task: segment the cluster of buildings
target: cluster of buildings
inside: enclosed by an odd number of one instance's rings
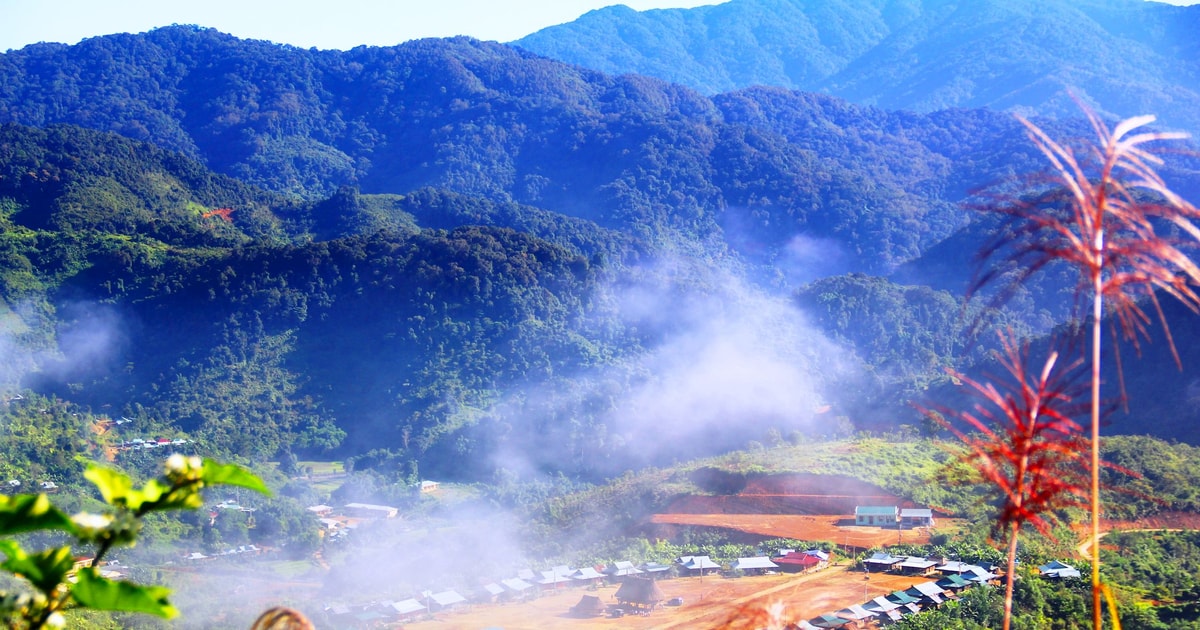
[[[801,551],[783,549],[774,557],[763,556],[739,558],[726,567],[705,555],[683,556],[671,564],[649,562],[637,565],[629,561],[617,561],[605,566],[574,568],[566,564],[539,571],[521,570],[515,576],[491,582],[485,581],[469,592],[450,590],[422,593],[421,597],[389,602],[379,602],[356,608],[339,604],[326,606],[325,613],[342,627],[369,627],[405,621],[475,603],[517,602],[533,599],[546,592],[573,589],[584,591],[579,602],[568,611],[574,616],[587,617],[609,615],[645,614],[662,605],[682,605],[682,600],[668,598],[659,586],[660,581],[678,577],[694,577],[722,574],[751,575],[772,572],[796,572],[817,570],[828,566],[830,555],[819,549]],[[613,597],[616,603],[604,603],[598,596],[586,594],[605,584],[620,584]]]
[[[928,508],[901,508],[897,506],[855,506],[855,525],[901,528],[933,527],[935,523],[933,511]]]
[[[210,554],[206,554],[199,552],[191,552],[184,556],[184,561],[193,562],[209,560],[217,558],[235,556],[248,554],[251,555],[257,555],[263,553],[263,549],[253,544],[247,544],[234,547],[229,547],[216,553]]]
[[[114,448],[119,451],[124,451],[163,448],[188,444],[190,440],[179,438],[174,439],[164,438],[148,439],[134,438],[129,440],[123,440],[115,445]]]
[[[939,574],[939,579],[916,583],[909,588],[871,599],[843,609],[800,622],[796,627],[805,630],[816,628],[861,628],[898,621],[904,616],[940,606],[948,600],[955,599],[962,590],[982,584],[996,583],[1000,577],[991,571],[996,567],[975,565],[951,560],[892,555],[887,553],[876,553],[862,562],[865,571],[886,571],[907,575],[926,575]]]

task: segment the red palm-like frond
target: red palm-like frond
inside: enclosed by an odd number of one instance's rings
[[[1013,219],[999,240],[982,253],[984,259],[1000,257],[1019,267],[1012,284],[1019,284],[1052,263],[1065,263],[1079,270],[1077,304],[1091,301],[1091,480],[1090,494],[1093,601],[1093,628],[1101,628],[1099,553],[1099,439],[1101,342],[1100,323],[1106,305],[1113,316],[1114,326],[1136,345],[1148,334],[1151,320],[1143,305],[1150,304],[1158,316],[1177,365],[1181,362],[1157,298],[1158,291],[1174,297],[1194,312],[1200,312],[1200,297],[1193,287],[1200,283],[1200,269],[1186,253],[1200,244],[1200,230],[1196,226],[1200,211],[1169,189],[1155,169],[1164,162],[1145,145],[1160,141],[1186,138],[1184,134],[1137,131],[1154,121],[1153,115],[1131,118],[1110,129],[1088,108],[1083,108],[1097,138],[1079,152],[1050,138],[1041,128],[1022,118],[1031,140],[1051,162],[1054,174],[1048,185],[1036,187],[1019,201],[987,207]],[[1001,272],[993,271],[981,277],[974,289],[995,279]]]
[[[1146,335],[1151,320],[1142,306],[1149,302],[1157,313],[1170,343],[1170,333],[1154,295],[1157,289],[1172,296],[1196,312],[1200,312],[1200,298],[1193,286],[1200,283],[1200,269],[1186,253],[1200,242],[1200,211],[1172,191],[1154,169],[1163,160],[1142,146],[1150,142],[1186,138],[1182,133],[1130,133],[1154,120],[1150,115],[1122,121],[1110,133],[1096,114],[1085,110],[1098,136],[1098,143],[1085,147],[1081,156],[1074,149],[1056,142],[1031,121],[1021,119],[1030,137],[1055,168],[1053,175],[1030,194],[1008,202],[988,205],[983,209],[1007,215],[1012,221],[999,239],[984,250],[983,259],[1000,256],[1020,269],[1010,280],[1019,285],[1052,263],[1066,263],[1080,272],[1080,297],[1092,293],[1097,279],[1101,296],[1115,315],[1119,329],[1134,343]],[[973,283],[976,290],[998,278],[995,266]]]
[[[1054,372],[1059,355],[1052,351],[1038,374],[1027,371],[1028,347],[1021,347],[1008,336],[1001,335],[1002,355],[998,358],[1008,377],[985,382],[978,381],[960,373],[950,372],[969,388],[977,401],[971,409],[928,414],[934,419],[953,418],[971,429],[966,432],[950,420],[940,420],[945,427],[959,437],[968,449],[962,459],[999,493],[999,513],[994,529],[1008,536],[1008,583],[1005,600],[1004,629],[1010,626],[1017,538],[1022,527],[1029,524],[1047,536],[1059,509],[1087,506],[1087,443],[1082,426],[1074,419],[1087,413],[1088,407],[1077,400],[1084,390],[1075,377],[1082,362],[1075,362],[1059,373]]]
[[[1051,353],[1040,373],[1032,374],[1025,367],[1028,351],[1005,336],[1001,336],[1002,353],[998,359],[1008,376],[1003,380],[977,381],[961,373],[950,372],[966,385],[977,400],[971,410],[942,410],[943,415],[969,427],[969,433],[950,420],[943,425],[962,440],[969,451],[963,459],[1000,493],[1000,502],[997,529],[1005,530],[1011,525],[1030,525],[1049,535],[1053,514],[1060,509],[1086,505],[1086,442],[1082,425],[1075,419],[1086,414],[1088,408],[1077,399],[1084,390],[1075,378],[1080,362],[1075,362],[1062,372],[1054,373],[1058,353]]]

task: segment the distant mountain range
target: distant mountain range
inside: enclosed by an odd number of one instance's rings
[[[549,27],[512,43],[526,50],[611,74],[636,73],[660,78],[712,94],[761,84],[831,94],[856,103],[925,112],[962,107],[1029,112],[1055,116],[1075,116],[1079,112],[1070,95],[1115,118],[1157,113],[1165,126],[1200,131],[1200,6],[1181,7],[1141,0],[732,0],[711,6],[637,12],[621,5],[593,11],[570,23]]]
[[[296,452],[354,457],[360,466],[477,479],[515,463],[587,475],[707,453],[794,430],[831,433],[917,421],[906,403],[947,381],[941,368],[982,362],[988,343],[962,336],[962,290],[972,271],[971,255],[996,226],[975,221],[961,205],[978,187],[1041,168],[1043,161],[1011,115],[982,109],[950,109],[924,114],[857,105],[833,96],[757,86],[711,96],[651,77],[602,74],[503,45],[460,38],[339,52],[307,50],[239,39],[208,29],[175,25],[142,34],[94,38],[73,46],[39,44],[0,57],[0,344],[14,360],[0,374],[6,382],[186,432],[215,453],[263,460]],[[1024,330],[1045,330],[1064,314],[1061,280],[1032,286],[997,321]],[[1195,411],[1159,396],[1157,435],[1182,436]],[[1200,182],[1195,162],[1180,158],[1165,171],[1193,199]],[[1167,376],[1157,369],[1140,387],[1188,389],[1191,375]],[[1078,119],[1046,123],[1056,137],[1088,134]]]

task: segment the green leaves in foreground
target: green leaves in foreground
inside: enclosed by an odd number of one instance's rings
[[[27,552],[16,540],[0,539],[0,551],[5,557],[0,569],[27,582],[39,592],[35,595],[0,593],[0,626],[12,628],[39,628],[62,625],[62,611],[74,608],[145,613],[168,619],[178,616],[178,612],[168,601],[169,589],[159,586],[147,586],[101,577],[95,568],[111,547],[135,544],[143,516],[152,511],[199,508],[203,503],[202,488],[214,485],[231,485],[269,494],[269,490],[258,477],[238,466],[175,454],[168,458],[163,475],[136,488],[131,478],[119,470],[93,465],[84,474],[97,487],[101,496],[115,510],[104,514],[82,513],[68,516],[52,504],[46,495],[0,496],[0,537],[29,532],[55,530],[69,533],[82,545],[95,546],[95,555],[89,566],[79,568],[75,560],[77,553],[69,544],[33,553]]]
[[[6,559],[0,568],[25,579],[41,591],[49,595],[62,583],[74,564],[73,556],[69,547],[58,547],[32,554],[28,553],[13,540],[0,540],[0,550],[5,554]]]
[[[203,497],[199,492],[203,487],[211,485],[231,485],[245,488],[269,495],[270,491],[257,476],[236,465],[218,463],[212,460],[195,457],[186,457],[176,454],[167,459],[164,476],[147,482],[140,490],[133,487],[132,479],[116,469],[97,466],[89,467],[84,476],[98,488],[105,501],[112,505],[125,508],[141,516],[148,512],[175,509],[196,509],[202,505]]]
[[[58,530],[74,533],[74,525],[68,516],[53,506],[45,494],[23,495],[10,496],[0,495],[0,536],[7,536],[18,533],[42,530]]]
[[[89,567],[80,570],[76,575],[76,582],[72,585],[71,594],[77,604],[82,607],[98,610],[120,611],[145,613],[168,619],[178,616],[178,610],[167,601],[169,589],[159,586],[143,586],[123,581],[109,580],[98,575],[95,569]]]

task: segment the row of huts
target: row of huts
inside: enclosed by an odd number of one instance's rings
[[[802,630],[817,628],[861,628],[898,621],[904,616],[942,605],[947,600],[956,598],[962,590],[978,585],[994,583],[1000,578],[987,567],[954,561],[944,561],[939,564],[935,562],[936,570],[942,573],[940,579],[918,583],[906,589],[882,596],[798,623],[796,627]],[[898,567],[901,563],[892,562],[898,557],[883,553],[878,553],[864,561],[864,567],[873,562],[878,566]],[[899,557],[906,562],[911,558]]]

